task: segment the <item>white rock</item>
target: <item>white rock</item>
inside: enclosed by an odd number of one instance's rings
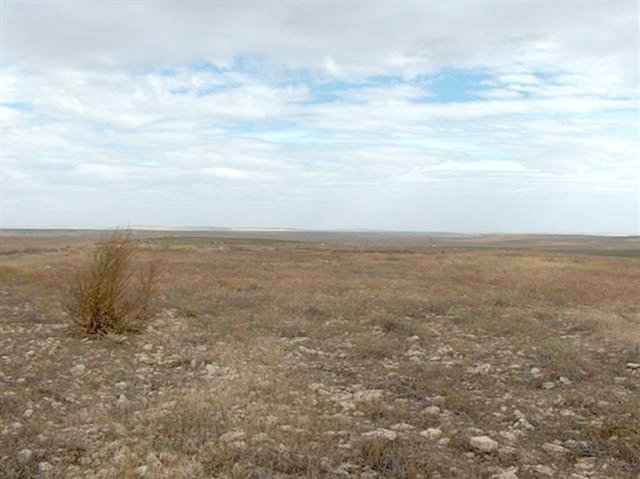
[[[433,405],[424,409],[424,413],[431,416],[439,416],[441,412],[441,411],[440,407]]]
[[[442,433],[441,429],[437,428],[429,428],[419,433],[420,435],[421,436],[426,438],[430,440],[435,440],[439,438],[442,434]]]
[[[149,452],[146,457],[146,463],[152,468],[153,468],[157,469],[161,467],[161,463],[159,459],[155,453],[153,452]]]
[[[596,459],[592,457],[587,457],[585,458],[581,458],[577,460],[575,466],[576,468],[584,471],[588,471],[592,469],[596,466]]]
[[[554,382],[548,381],[550,382],[544,382],[542,386],[544,388],[542,389],[549,390],[555,388],[555,386],[556,386]]]
[[[130,403],[128,399],[125,394],[120,394],[118,398],[117,403],[120,406],[125,406],[129,404]]]
[[[535,465],[537,466],[533,466],[533,469],[541,474],[552,477],[555,477],[555,474],[554,469],[548,466],[542,465]]]
[[[545,443],[542,447],[545,451],[551,454],[557,455],[561,455],[567,453],[568,451],[567,449],[562,446],[551,443]]]
[[[629,362],[631,363],[627,363],[626,366],[627,368],[635,370],[640,369],[640,363],[635,363]]]
[[[26,410],[23,415],[24,418],[30,418],[33,414],[34,413],[33,409],[30,408]]]
[[[219,441],[226,443],[235,441],[239,441],[245,437],[245,433],[242,431],[231,431],[221,435],[219,438]]]
[[[363,391],[356,392],[353,396],[353,400],[357,403],[373,403],[382,402],[384,398],[384,394],[383,390],[367,390]]]
[[[514,466],[502,472],[491,476],[492,479],[518,479],[518,477],[516,473],[518,470],[518,468]]]
[[[317,349],[309,348],[306,347],[302,345],[298,347],[298,350],[303,353],[311,355],[317,355],[321,354],[321,351]]]
[[[47,462],[40,462],[38,465],[38,467],[39,471],[45,473],[51,470],[52,468],[51,464]]]
[[[143,478],[148,477],[149,473],[149,468],[147,465],[144,465],[140,466],[135,469],[135,473],[138,477]]]
[[[371,431],[362,434],[362,436],[366,438],[379,439],[384,439],[394,441],[397,437],[397,433],[391,430],[387,429],[381,429],[383,428]]]
[[[498,455],[502,456],[503,457],[510,457],[516,455],[518,451],[516,448],[509,446],[503,446],[498,448]]]
[[[474,375],[486,375],[490,373],[492,369],[492,368],[491,364],[486,363],[484,364],[479,364],[475,365],[467,370],[468,373]]]
[[[24,465],[25,464],[31,461],[33,457],[33,452],[29,449],[24,448],[20,451],[17,456],[19,463]]]
[[[76,365],[70,369],[70,373],[75,376],[79,376],[83,374],[85,372],[86,368],[84,364],[78,364]]]
[[[448,446],[450,442],[450,438],[446,437],[445,437],[438,440],[437,443],[439,446],[444,447]]]
[[[495,451],[498,447],[498,443],[494,440],[487,436],[475,436],[470,438],[469,442],[472,447],[483,452],[490,452]]]
[[[241,451],[247,448],[245,447],[247,446],[245,441],[234,441],[230,443],[229,442],[229,447],[238,451]]]
[[[257,443],[266,442],[271,440],[267,433],[258,433],[251,438],[252,442]]]
[[[415,428],[414,426],[406,423],[398,423],[394,425],[389,428],[391,429],[398,432],[404,432],[414,430]]]
[[[510,431],[502,431],[504,432],[500,432],[500,436],[501,436],[511,443],[515,443],[518,439],[518,436],[514,433]]]

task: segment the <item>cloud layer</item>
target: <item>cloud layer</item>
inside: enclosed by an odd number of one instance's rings
[[[142,224],[476,231],[638,232],[640,219],[640,162],[638,72],[639,45],[638,2],[490,2],[461,2],[400,4],[140,2],[127,3],[62,2],[50,3],[4,2],[2,20],[2,219],[4,226],[105,226],[127,223]]]

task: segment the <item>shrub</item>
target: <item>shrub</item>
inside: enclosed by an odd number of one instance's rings
[[[74,324],[89,336],[104,335],[111,333],[119,334],[140,331],[154,315],[154,303],[157,287],[157,268],[153,262],[143,266],[137,259],[138,246],[133,240],[131,230],[116,230],[112,235],[98,245],[90,262],[82,268],[77,270],[67,285],[63,297],[63,306]]]

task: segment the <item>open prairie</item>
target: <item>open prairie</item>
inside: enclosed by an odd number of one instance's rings
[[[0,256],[0,476],[10,478],[212,478],[324,477],[329,478],[640,478],[640,266],[638,238],[401,235],[364,233],[138,232],[142,256],[161,262],[159,313],[142,334],[89,340],[72,331],[61,307],[62,288],[74,268],[88,259],[98,234],[22,233],[15,231],[1,236]]]

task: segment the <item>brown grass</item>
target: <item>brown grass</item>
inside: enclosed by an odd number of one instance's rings
[[[554,477],[635,478],[639,473],[640,375],[625,365],[640,361],[640,263],[635,259],[571,255],[523,251],[436,251],[419,247],[394,248],[200,238],[136,239],[141,263],[162,257],[164,274],[158,281],[158,314],[144,331],[121,342],[88,342],[60,328],[59,279],[81,266],[95,245],[86,238],[15,238],[4,238],[0,248],[1,373],[0,378],[0,467],[5,477],[157,477],[161,478],[250,477],[488,477],[515,466],[519,477],[543,477],[534,467],[551,466]],[[509,450],[484,455],[469,447],[468,437],[487,434]],[[500,434],[513,430],[521,413],[531,426],[512,444]],[[428,428],[439,428],[450,442],[441,444],[418,434]],[[551,456],[542,445],[556,441],[568,450],[563,456]],[[374,402],[356,400],[365,391],[382,391]],[[394,440],[368,434],[379,429],[397,432]],[[34,453],[27,464],[17,459],[24,448]],[[70,373],[80,363],[86,372]],[[540,368],[540,377],[533,377],[531,369]],[[52,466],[44,474],[40,463]]]

